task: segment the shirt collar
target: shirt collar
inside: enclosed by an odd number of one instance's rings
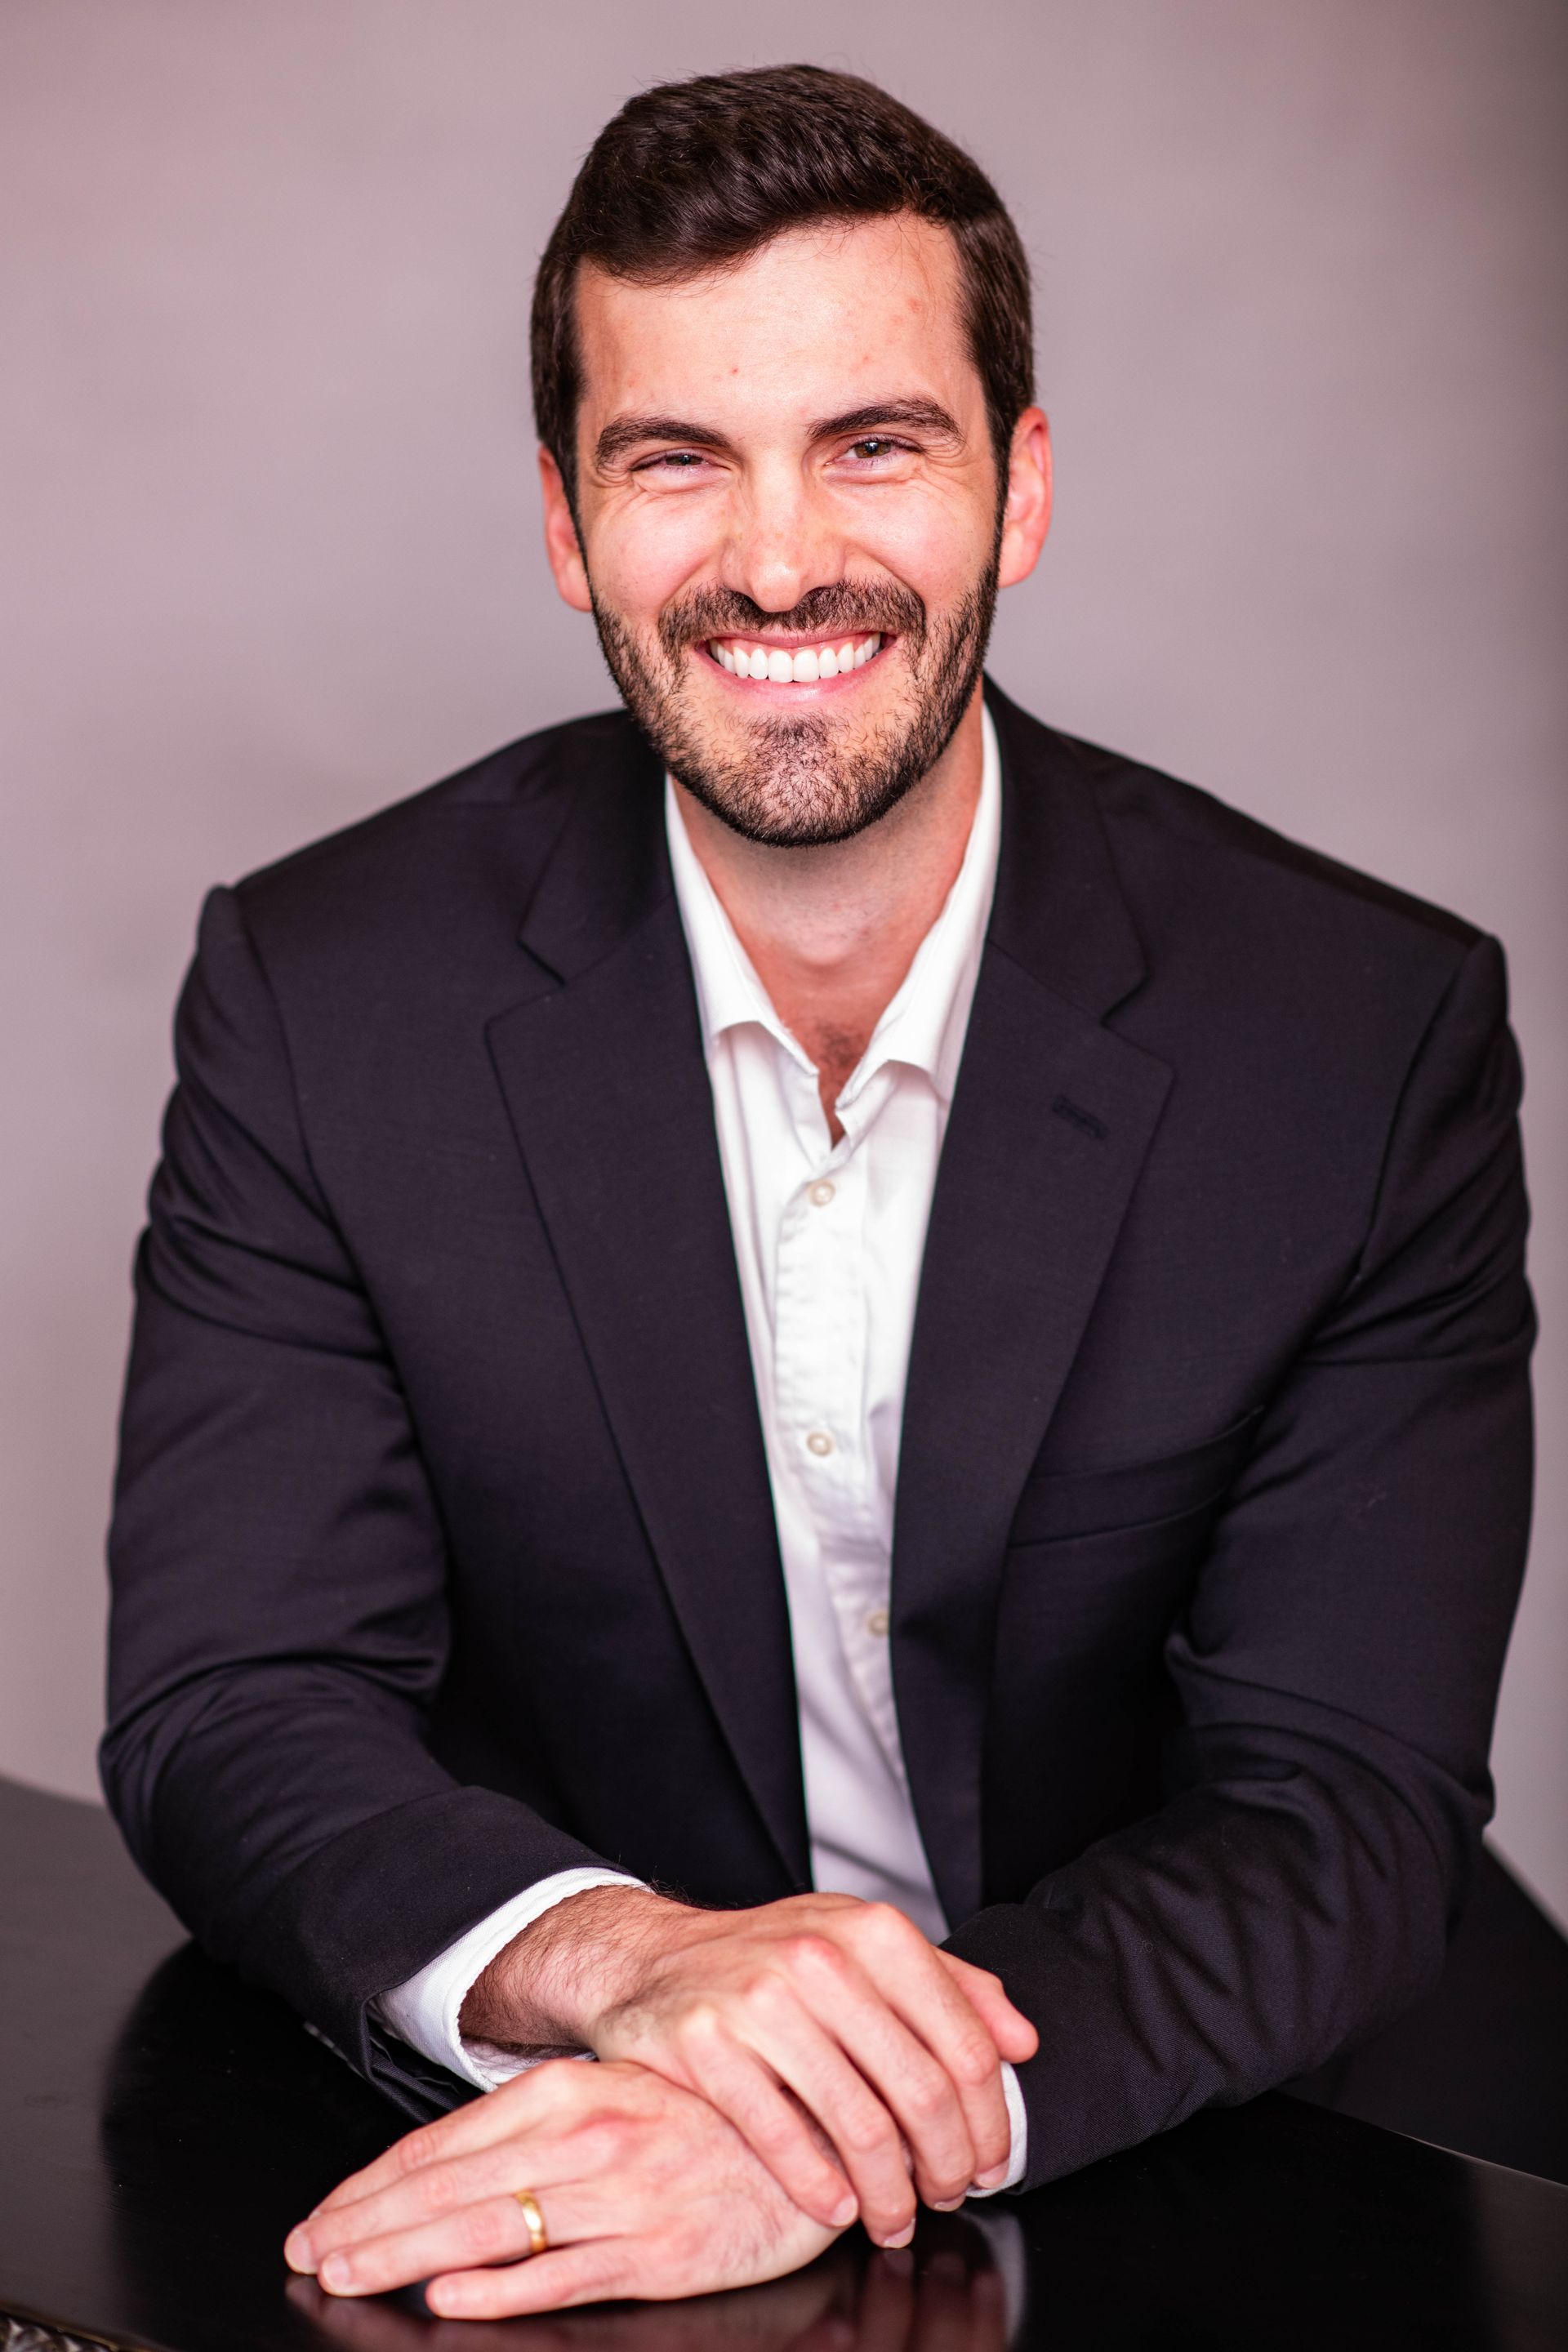
[[[840,1107],[848,1108],[877,1071],[893,1060],[922,1070],[945,1106],[952,1098],[996,878],[1001,824],[1001,761],[991,712],[982,704],[983,765],[980,792],[963,860],[941,912],[919,946],[908,972],[878,1022],[864,1056],[840,1095]],[[692,847],[668,776],[665,789],[666,830],[676,896],[692,963],[705,1054],[710,1060],[717,1039],[744,1024],[759,1024],[805,1072],[815,1070],[806,1053],[782,1023]]]

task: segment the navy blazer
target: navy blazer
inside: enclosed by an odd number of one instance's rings
[[[1489,1811],[1489,1724],[1525,1548],[1530,1476],[1525,1215],[1501,952],[1468,925],[1302,850],[1192,788],[1045,729],[988,688],[1004,761],[1000,875],[931,1217],[910,1365],[892,1560],[891,1663],[912,1799],[955,1951],[997,1970],[1042,2037],[1026,2068],[1030,2185],[1318,2064],[1431,1985]],[[786,1604],[689,966],[668,876],[658,759],[619,712],[552,730],[210,898],[177,1023],[179,1076],[141,1253],[114,1530],[109,1799],[141,1864],[208,1949],[274,1989],[412,2111],[456,2100],[462,2087],[367,2021],[366,2007],[520,1887],[564,1866],[606,1860],[708,1905],[761,1904],[809,1884]]]

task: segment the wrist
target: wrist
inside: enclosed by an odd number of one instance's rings
[[[600,1886],[566,1896],[510,1940],[486,1968],[464,1998],[458,2024],[462,2036],[508,2048],[592,2049],[601,2018],[633,1995],[647,1960],[687,1907],[638,1886]]]

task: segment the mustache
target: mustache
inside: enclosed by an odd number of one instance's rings
[[[923,601],[910,590],[892,583],[847,581],[820,585],[807,592],[789,612],[769,612],[741,593],[710,586],[671,603],[659,616],[658,632],[663,650],[673,661],[689,645],[720,636],[775,632],[827,636],[861,631],[906,635],[917,641],[924,637],[928,619]]]

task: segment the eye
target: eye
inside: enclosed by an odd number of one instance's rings
[[[701,453],[687,450],[675,450],[658,453],[638,463],[632,470],[641,473],[662,472],[667,475],[689,473],[697,470],[708,462]]]
[[[874,465],[913,453],[911,444],[889,436],[874,434],[863,436],[848,445],[845,454],[849,460],[863,466]]]

